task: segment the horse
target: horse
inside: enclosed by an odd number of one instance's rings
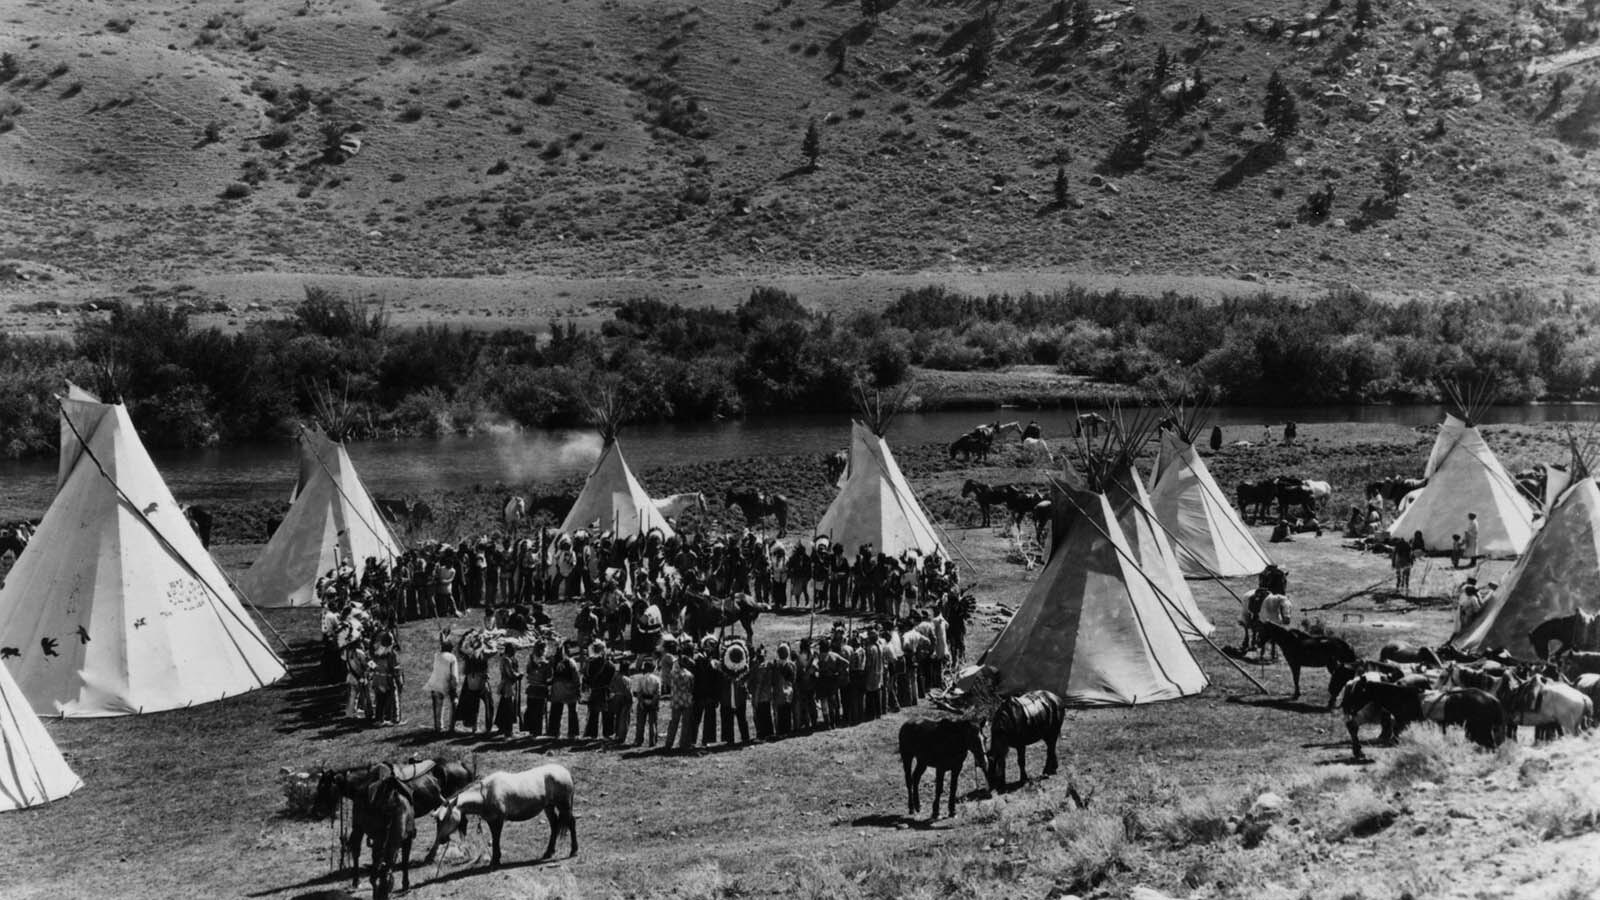
[[[1318,480],[1307,480],[1302,482],[1311,495],[1313,504],[1317,510],[1325,508],[1331,500],[1332,487],[1330,482]]]
[[[1462,725],[1469,740],[1483,748],[1492,750],[1504,742],[1507,732],[1506,715],[1498,699],[1488,692],[1474,688],[1457,688],[1453,689],[1425,691],[1421,699],[1421,709],[1424,718],[1437,723],[1446,731],[1450,725]]]
[[[1047,443],[1042,438],[1026,438],[1021,443],[1023,458],[1030,463],[1038,463],[1040,456],[1047,462],[1054,462],[1054,457]]]
[[[1600,652],[1584,651],[1569,651],[1563,650],[1557,652],[1553,660],[1557,662],[1563,675],[1570,679],[1574,679],[1582,675],[1600,673]]]
[[[829,483],[836,483],[844,474],[848,466],[849,455],[847,450],[840,450],[824,456],[824,468]]]
[[[1002,501],[1012,516],[1012,529],[1020,529],[1022,520],[1033,514],[1039,503],[1045,502],[1045,494],[1041,491],[1015,485],[1010,485],[1008,494]]]
[[[1366,660],[1359,660],[1353,665],[1338,665],[1331,670],[1329,684],[1330,708],[1336,705],[1345,687],[1357,678],[1376,674],[1384,681],[1392,683],[1399,681],[1405,673],[1397,666],[1389,662]]]
[[[728,507],[737,506],[749,524],[759,524],[761,520],[768,516],[773,516],[777,524],[777,536],[781,538],[785,535],[788,516],[788,501],[782,494],[766,494],[749,490],[738,490],[730,488],[725,492],[724,505]]]
[[[392,774],[410,786],[413,809],[424,816],[439,806],[445,798],[473,780],[474,772],[460,762],[435,759],[394,767],[380,763],[339,770],[326,770],[321,775],[313,798],[312,813],[319,818],[331,815],[341,797],[352,799],[352,827],[346,842],[351,858],[353,887],[359,871],[359,856],[364,836],[379,825],[376,815],[366,807],[368,789],[377,781]],[[428,860],[434,855],[430,850]]]
[[[502,510],[502,522],[507,534],[517,534],[527,517],[527,502],[521,495],[516,495],[509,498]]]
[[[674,520],[678,519],[683,513],[692,508],[698,510],[703,516],[707,511],[707,502],[703,493],[699,492],[674,494],[663,498],[651,500],[656,509],[663,517]]]
[[[367,790],[366,805],[373,815],[372,822],[377,826],[370,832],[373,866],[370,878],[374,900],[387,900],[393,888],[393,871],[396,866],[396,855],[402,880],[402,891],[409,891],[410,856],[416,832],[412,791],[406,783],[391,775],[378,780]]]
[[[738,595],[721,599],[712,596],[708,593],[685,590],[682,594],[685,611],[685,627],[696,638],[735,624],[743,628],[748,642],[753,645],[753,625],[761,613],[767,611],[771,607],[756,603],[745,595]]]
[[[1391,476],[1382,480],[1367,484],[1365,494],[1369,501],[1375,499],[1398,507],[1402,499],[1407,495],[1426,486],[1428,479],[1411,478],[1396,476]]]
[[[1315,518],[1317,510],[1316,498],[1307,482],[1280,476],[1274,480],[1275,489],[1275,499],[1278,505],[1280,516],[1287,517],[1291,507],[1298,507],[1306,518]]]
[[[1380,661],[1397,663],[1419,664],[1438,669],[1443,668],[1443,664],[1438,654],[1430,647],[1413,645],[1405,642],[1391,642],[1380,649],[1379,656]]]
[[[1016,432],[1020,441],[1023,433],[1023,428],[1018,421],[1003,422],[997,422],[990,424],[981,424],[974,427],[971,433],[980,434],[992,441],[999,440],[1004,433],[1008,431]]]
[[[13,524],[0,529],[0,556],[4,556],[7,551],[11,552],[16,559],[20,557],[28,542],[28,536],[23,526]]]
[[[989,527],[991,523],[990,512],[990,506],[1003,504],[1010,489],[1009,486],[998,486],[994,487],[972,479],[966,479],[961,492],[961,498],[973,497],[980,507],[983,527]]]
[[[1384,741],[1397,735],[1411,723],[1422,718],[1421,700],[1422,691],[1408,685],[1395,684],[1365,676],[1350,683],[1340,703],[1351,742],[1353,756],[1357,759],[1364,759],[1358,732],[1359,726],[1372,718],[1374,711],[1383,727],[1379,740]]]
[[[960,437],[950,444],[948,448],[949,459],[954,460],[959,456],[968,461],[986,462],[991,449],[992,439],[975,432],[971,432]]]
[[[1258,625],[1262,638],[1277,645],[1291,671],[1294,687],[1294,691],[1290,699],[1298,699],[1300,695],[1300,671],[1303,666],[1326,667],[1331,676],[1338,664],[1354,665],[1358,658],[1353,649],[1341,638],[1329,636],[1313,636],[1299,630],[1287,629],[1276,623],[1262,620]]]
[[[1553,727],[1557,734],[1574,735],[1579,734],[1585,720],[1592,718],[1594,706],[1590,698],[1576,688],[1558,681],[1548,681],[1538,676],[1519,681],[1513,676],[1508,676],[1502,683],[1498,696],[1508,716],[1509,735],[1514,739],[1516,726],[1533,725],[1536,729],[1536,740],[1542,728]]]
[[[1053,518],[1053,502],[1047,499],[1036,503],[1029,515],[1033,519],[1036,541],[1043,546],[1047,530],[1051,526]]]
[[[1236,488],[1236,497],[1241,514],[1247,523],[1251,523],[1270,512],[1270,506],[1276,497],[1277,489],[1275,482],[1268,480],[1252,482],[1248,481],[1239,483]]]
[[[489,827],[492,839],[492,852],[489,869],[497,869],[501,860],[501,836],[504,823],[526,821],[544,813],[551,827],[549,843],[540,859],[547,859],[554,855],[557,838],[564,829],[570,836],[569,858],[579,852],[573,804],[575,793],[571,773],[562,765],[550,763],[520,772],[493,772],[467,786],[446,801],[434,814],[438,824],[435,845],[429,853],[430,859],[438,848],[449,841],[452,833],[465,834],[468,815],[479,815]]]
[[[203,548],[210,549],[214,520],[214,514],[204,506],[182,505],[181,510],[189,523],[200,539]]]
[[[1098,436],[1099,431],[1110,424],[1105,417],[1095,412],[1090,412],[1077,415],[1074,430],[1074,437],[1082,437],[1086,431],[1091,438]]]
[[[920,780],[930,766],[936,771],[935,796],[929,821],[937,820],[946,771],[950,774],[949,788],[948,815],[953,817],[958,791],[958,777],[969,753],[973,756],[976,768],[985,771],[981,726],[973,720],[924,719],[904,722],[899,730],[898,745],[907,787],[909,815],[914,816],[920,811]]]
[[[1043,776],[1054,775],[1058,768],[1056,747],[1064,722],[1065,709],[1060,697],[1047,690],[1036,690],[1005,699],[994,711],[990,726],[990,745],[987,778],[993,788],[1004,787],[1006,758],[1009,749],[1016,748],[1020,778],[1025,783],[1028,779],[1025,767],[1025,749],[1028,744],[1041,741],[1045,743],[1046,759]]]
[[[1600,649],[1595,621],[1599,616],[1577,611],[1567,615],[1547,620],[1534,627],[1527,635],[1540,659],[1550,659],[1550,642],[1559,641],[1564,649],[1583,651]]]

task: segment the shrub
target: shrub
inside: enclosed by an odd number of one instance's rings
[[[1600,790],[1587,783],[1566,783],[1544,788],[1530,796],[1524,814],[1523,825],[1542,840],[1551,840],[1574,836],[1600,828]]]
[[[250,188],[247,184],[240,182],[232,182],[224,188],[220,195],[222,199],[232,200],[241,199],[249,196],[251,192]]]
[[[930,346],[924,354],[921,361],[924,366],[933,369],[952,371],[968,371],[979,367],[983,358],[982,351],[952,338],[943,338]]]
[[[1052,830],[1060,840],[1059,845],[1044,851],[1037,860],[1038,867],[1049,874],[1065,891],[1081,893],[1091,890],[1119,870],[1131,867],[1137,849],[1129,839],[1123,818],[1108,813],[1088,810],[1069,810],[1051,820]]]
[[[279,123],[259,138],[258,143],[265,149],[278,149],[284,147],[292,140],[294,133],[292,126],[286,123]]]

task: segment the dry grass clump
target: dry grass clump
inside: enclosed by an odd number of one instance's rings
[[[1141,852],[1129,835],[1130,816],[1094,810],[1067,809],[1050,821],[1051,830],[1059,842],[1035,857],[1035,866],[1062,890],[1073,894],[1090,890],[1118,873],[1135,869]]]
[[[671,896],[685,900],[715,900],[734,894],[732,882],[715,860],[705,860],[681,872],[676,876]]]
[[[1385,756],[1377,774],[1378,780],[1388,785],[1399,787],[1425,781],[1437,783],[1444,781],[1452,773],[1470,764],[1473,750],[1460,731],[1451,736],[1434,723],[1418,723],[1401,734],[1393,752]]]
[[[284,813],[287,817],[299,819],[314,819],[313,810],[318,780],[311,772],[298,771],[285,773],[280,777],[285,801]]]
[[[1543,840],[1550,840],[1578,835],[1600,827],[1600,791],[1593,784],[1568,782],[1547,787],[1531,795],[1524,812],[1523,826]]]
[[[1355,783],[1340,791],[1325,795],[1322,813],[1327,823],[1320,834],[1328,842],[1339,842],[1352,838],[1369,837],[1382,831],[1394,823],[1400,813],[1393,803],[1383,797],[1369,784]]]

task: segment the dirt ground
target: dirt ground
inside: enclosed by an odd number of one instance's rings
[[[362,728],[340,719],[340,697],[315,683],[316,615],[307,611],[272,611],[261,618],[285,642],[292,675],[279,685],[222,703],[140,718],[49,722],[49,730],[87,786],[61,803],[0,818],[0,862],[7,898],[222,896],[308,898],[346,885],[332,873],[332,825],[286,817],[280,769],[303,770],[415,755],[470,758],[484,771],[560,761],[576,775],[581,852],[575,859],[535,863],[546,836],[542,822],[507,826],[504,867],[486,871],[487,835],[474,829],[442,865],[413,871],[413,897],[583,896],[839,896],[819,872],[857,872],[851,895],[900,896],[893,888],[874,888],[867,874],[890,858],[991,859],[1008,810],[1053,804],[1068,780],[1108,806],[1152,783],[1182,786],[1184,796],[1257,790],[1259,786],[1339,772],[1358,785],[1379,777],[1352,762],[1342,723],[1326,709],[1326,673],[1306,672],[1300,700],[1289,700],[1290,676],[1281,663],[1232,665],[1204,643],[1192,646],[1212,685],[1199,697],[1151,706],[1071,711],[1061,742],[1062,776],[989,802],[969,769],[956,818],[930,829],[909,824],[893,734],[907,716],[928,715],[927,706],[852,728],[690,755],[519,737],[509,740],[432,734],[424,684],[436,622],[406,625],[406,726]],[[1496,767],[1493,756],[1445,786],[1407,787],[1400,821],[1371,841],[1315,842],[1290,824],[1253,882],[1186,885],[1200,848],[1150,848],[1093,889],[1094,896],[1121,897],[1140,884],[1183,896],[1549,897],[1569,883],[1574,859],[1588,872],[1600,846],[1591,832],[1545,840],[1525,828],[1529,759],[1539,760],[1532,781],[1594,769],[1593,740],[1564,740]],[[1349,548],[1333,531],[1269,547],[1289,573],[1298,612],[1346,637],[1365,656],[1394,640],[1438,644],[1453,627],[1449,597],[1468,572],[1431,559],[1413,577],[1413,597],[1393,596],[1385,558]],[[1025,595],[1036,572],[1015,561],[1008,534],[963,523],[933,504],[981,602],[968,647],[981,650]],[[1240,643],[1236,595],[1251,587],[1247,580],[1191,583],[1219,646]],[[808,614],[766,614],[757,624],[758,643],[794,640],[814,627]],[[907,465],[917,491],[946,497],[969,472]],[[260,551],[256,544],[225,544],[216,551],[226,567],[238,572]],[[1420,466],[1419,436],[1397,428],[1396,458]],[[1036,881],[1021,880],[1014,895],[1066,895]],[[1339,426],[1307,427],[1308,438],[1332,445]],[[1488,562],[1479,577],[1504,575],[1510,563]],[[422,822],[415,858],[432,838],[432,824]],[[1366,884],[1365,895],[1332,886]]]

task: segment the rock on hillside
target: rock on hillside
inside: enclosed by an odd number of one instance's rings
[[[939,0],[888,2],[869,20],[858,3],[662,3],[657,0],[573,0],[559,4],[345,0],[156,0],[122,12],[85,0],[13,8],[0,42],[0,194],[12,224],[0,258],[30,260],[103,284],[212,272],[279,270],[435,276],[516,273],[637,276],[991,267],[1301,279],[1400,290],[1477,290],[1496,283],[1560,289],[1593,282],[1600,259],[1594,245],[1596,172],[1588,154],[1600,141],[1600,81],[1592,64],[1597,7],[1431,0],[1276,4],[1056,2],[983,6]],[[1298,130],[1278,144],[1262,121],[1265,83],[1279,70],[1298,113]],[[801,156],[802,135],[815,119],[822,138],[814,171]],[[1308,201],[1329,185],[1326,208]]]

